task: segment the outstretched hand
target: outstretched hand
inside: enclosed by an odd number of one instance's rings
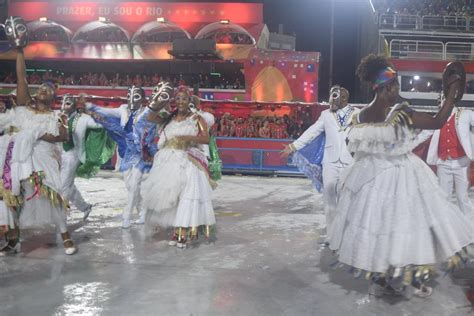
[[[290,145],[291,144],[286,144],[288,145],[285,145],[283,150],[281,151],[280,152],[280,157],[283,158],[287,158],[292,152],[293,154],[293,150]]]

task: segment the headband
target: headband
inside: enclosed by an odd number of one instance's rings
[[[375,90],[380,87],[382,87],[386,85],[390,82],[397,77],[397,72],[391,67],[386,67],[378,74],[372,86],[373,89]]]

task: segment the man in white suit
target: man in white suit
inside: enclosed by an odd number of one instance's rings
[[[434,131],[428,151],[427,160],[428,164],[437,166],[437,174],[439,179],[440,185],[450,197],[454,186],[459,206],[462,211],[466,214],[473,212],[473,205],[468,195],[468,191],[470,183],[469,169],[471,161],[474,157],[473,152],[474,148],[472,142],[471,126],[474,126],[474,111],[454,108],[453,112],[448,120],[443,127],[439,130]]]
[[[63,144],[63,150],[61,160],[61,171],[62,195],[71,203],[84,213],[83,220],[86,220],[92,210],[92,205],[86,202],[77,188],[74,183],[76,171],[80,164],[85,162],[86,157],[85,146],[86,131],[90,128],[103,128],[100,124],[96,123],[92,117],[84,113],[79,113],[75,99],[69,95],[64,95],[62,103],[62,111],[68,115],[68,130],[70,137],[69,141]]]
[[[349,125],[352,120],[353,115],[360,110],[348,104],[349,94],[348,90],[339,86],[333,86],[330,91],[330,98],[329,100],[330,108],[322,112],[317,121],[311,126],[296,140],[285,148],[284,152],[287,154],[301,149],[310,143],[324,132],[326,138],[322,163],[323,192],[323,196],[325,204],[327,226],[329,227],[333,215],[331,211],[335,209],[337,200],[337,184],[340,179],[341,172],[353,162],[352,156],[347,149],[345,128]]]

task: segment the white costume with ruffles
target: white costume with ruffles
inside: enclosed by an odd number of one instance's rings
[[[357,269],[378,273],[387,273],[392,269],[434,264],[448,259],[459,252],[466,246],[474,242],[474,220],[466,218],[460,210],[448,200],[446,193],[440,188],[437,177],[426,164],[412,152],[416,144],[416,132],[410,128],[410,115],[401,107],[397,107],[384,123],[359,124],[355,122],[348,135],[348,150],[354,154],[354,163],[345,173],[334,220],[328,235],[331,249],[337,251],[340,262]]]
[[[36,112],[29,107],[21,106],[0,115],[0,127],[4,129],[14,129],[19,131],[11,137],[6,145],[7,149],[1,148],[2,166],[8,161],[10,168],[11,188],[7,190],[14,196],[21,197],[20,228],[39,228],[53,224],[59,225],[60,232],[66,232],[66,217],[64,205],[62,199],[58,193],[61,189],[61,181],[59,172],[61,155],[61,147],[56,143],[50,143],[39,139],[44,135],[49,134],[55,136],[59,135],[58,112]],[[8,147],[11,142],[14,143],[9,160],[8,156]],[[36,175],[34,180],[31,175]],[[9,186],[4,182],[4,187]],[[2,168],[2,173],[6,169]]]
[[[180,227],[198,227],[203,225],[210,226],[216,222],[211,199],[212,189],[206,168],[207,158],[201,145],[192,146],[178,142],[176,137],[189,135],[197,136],[199,131],[197,118],[193,116],[180,122],[173,120],[161,131],[158,146],[159,150],[154,157],[153,166],[148,177],[142,185],[143,206],[147,210],[146,225],[154,225]]]

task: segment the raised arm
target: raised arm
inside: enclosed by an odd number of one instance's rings
[[[418,129],[425,129],[429,130],[438,129],[442,128],[450,116],[454,107],[455,103],[455,99],[457,95],[464,88],[460,86],[462,81],[454,79],[457,81],[452,82],[449,87],[448,92],[444,99],[442,100],[440,110],[434,115],[428,113],[418,112],[414,111],[411,116],[412,120],[412,127]]]
[[[22,106],[26,105],[30,102],[31,98],[29,93],[27,80],[26,73],[26,67],[25,62],[24,53],[22,48],[17,48],[16,66],[17,82],[17,105]]]

